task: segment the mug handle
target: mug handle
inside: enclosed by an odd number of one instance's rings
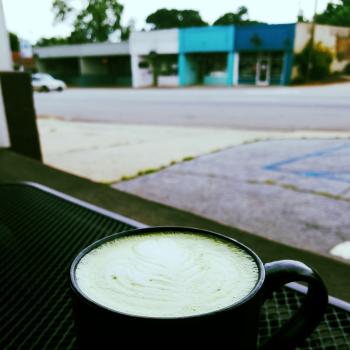
[[[308,291],[303,304],[299,310],[293,315],[291,319],[284,324],[280,330],[279,330],[258,349],[262,350],[281,349],[286,350],[293,349],[303,340],[311,334],[321,321],[328,305],[328,295],[327,290],[323,282],[318,273],[306,265],[300,262],[291,260],[282,260],[265,264],[266,278],[262,290],[262,295],[264,302],[270,294],[277,289],[288,283],[300,281],[308,283]]]

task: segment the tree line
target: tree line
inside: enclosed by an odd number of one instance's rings
[[[134,23],[131,21],[124,27],[121,22],[124,7],[118,0],[85,0],[85,5],[79,10],[73,6],[74,0],[53,0],[52,7],[56,23],[68,23],[72,25],[72,31],[68,37],[60,37],[42,38],[37,42],[36,46],[49,46],[53,45],[85,43],[102,42],[108,41],[112,34],[117,33],[122,41],[128,40],[130,33],[134,28]],[[199,11],[189,9],[183,10],[162,8],[149,15],[146,19],[146,23],[149,24],[152,30],[161,29],[179,28],[209,26],[209,23],[203,20]],[[316,23],[340,26],[350,26],[350,0],[342,0],[338,3],[330,2],[324,12],[316,15],[315,18]],[[250,19],[247,7],[241,6],[234,12],[227,13],[219,17],[212,25],[245,25],[263,23],[258,21]],[[298,21],[306,21],[302,16],[298,16]]]
[[[80,10],[76,10],[72,5],[70,0],[54,0],[52,7],[54,14],[56,23],[68,22],[72,22],[73,29],[71,33],[68,37],[60,37],[42,38],[37,42],[37,46],[45,46],[65,44],[87,43],[96,42],[103,42],[108,40],[111,34],[118,32],[122,41],[128,40],[130,33],[134,28],[134,24],[131,20],[127,26],[122,26],[121,21],[124,6],[117,1],[113,0],[88,0],[86,6]],[[193,27],[208,26],[209,24],[202,19],[199,11],[188,9],[183,10],[162,8],[149,15],[146,19],[146,23],[150,25],[152,30],[163,29]],[[212,25],[251,24],[260,22],[249,19],[248,10],[245,6],[240,6],[236,12],[227,13],[217,19]]]

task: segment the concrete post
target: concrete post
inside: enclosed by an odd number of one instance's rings
[[[181,53],[178,58],[178,65],[179,69],[178,70],[179,78],[179,82],[180,86],[185,86],[186,84],[185,70],[186,68],[186,61],[185,54]]]
[[[283,65],[283,70],[282,74],[281,85],[287,85],[290,83],[292,71],[293,61],[293,52],[287,52],[284,54]]]
[[[152,75],[150,71],[150,68],[140,68],[140,62],[142,62],[142,57],[135,54],[131,56],[132,79],[132,85],[134,88],[147,87],[152,86]]]
[[[179,76],[180,86],[185,86],[192,85],[196,83],[196,73],[193,68],[191,64],[190,60],[184,53],[180,53],[179,58]]]
[[[2,0],[0,0],[0,71],[8,71],[12,70],[12,66],[10,49],[8,35],[5,24],[4,13],[3,11]],[[8,130],[2,93],[1,88],[1,80],[0,82],[0,147],[9,147],[10,145]]]
[[[234,66],[233,81],[233,85],[236,86],[239,84],[239,61],[240,57],[238,52],[234,53]]]
[[[227,84],[228,86],[232,86],[234,82],[234,57],[235,59],[233,51],[228,53],[227,62]]]
[[[132,87],[136,88],[139,87],[139,73],[140,75],[139,68],[139,63],[140,61],[138,56],[136,55],[132,55],[131,57],[131,61],[132,79]]]

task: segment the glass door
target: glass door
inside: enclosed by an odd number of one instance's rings
[[[268,55],[260,55],[258,58],[257,62],[256,75],[256,85],[265,86],[269,85],[270,83],[270,79],[271,61],[271,57]]]

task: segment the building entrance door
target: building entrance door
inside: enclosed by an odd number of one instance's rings
[[[259,55],[257,60],[256,73],[256,85],[265,86],[269,85],[270,84],[271,64],[271,59],[270,55]]]

